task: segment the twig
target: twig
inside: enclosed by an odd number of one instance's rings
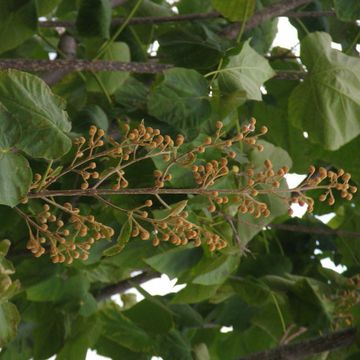
[[[331,351],[343,347],[350,346],[356,339],[356,328],[349,328],[341,330],[329,334],[309,339],[293,344],[284,345],[238,359],[239,360],[298,360],[327,351]]]
[[[120,71],[138,73],[158,73],[170,68],[174,65],[166,64],[159,64],[150,62],[146,63],[124,62],[97,60],[94,61],[90,60],[57,60],[53,61],[47,60],[17,59],[0,59],[0,69],[7,69],[11,68],[20,70],[40,72],[43,71],[55,71],[63,69],[66,69],[70,71],[92,71],[96,72],[101,71]]]
[[[272,224],[267,226],[272,229],[276,229],[293,232],[298,232],[314,234],[325,235],[336,235],[340,236],[356,238],[356,237],[360,237],[360,232],[349,231],[343,230],[334,230],[329,228],[325,228],[311,227],[302,225],[280,224]]]
[[[285,14],[297,7],[310,3],[313,0],[283,0],[279,2],[267,7],[260,11],[254,14],[254,16],[249,19],[245,27],[245,30],[250,30],[271,19]],[[223,30],[222,34],[230,38],[236,38],[239,30],[239,24],[230,25]]]
[[[17,59],[0,59],[0,69],[15,69],[27,71],[41,72],[42,71],[57,71],[65,68],[69,71],[89,71],[93,72],[106,71],[120,71],[138,73],[160,73],[166,70],[175,67],[171,64],[145,63],[111,61],[99,60],[57,60],[53,61],[47,60]],[[307,73],[299,71],[279,71],[274,78],[278,79],[297,80],[305,77]]]
[[[134,17],[129,21],[129,25],[157,24],[172,22],[192,21],[201,20],[206,20],[217,19],[222,18],[222,15],[217,12],[206,12],[204,13],[194,13],[178,15],[161,16],[141,17]],[[295,12],[293,11],[280,14],[288,17],[300,18],[301,17],[313,17],[332,16],[336,16],[336,13],[331,10],[329,11],[313,11]],[[69,28],[67,29],[75,28],[75,22],[71,21],[63,21],[54,20],[50,21],[41,21],[38,23],[39,27],[47,28],[60,27]],[[112,26],[117,26],[123,23],[125,19],[123,17],[119,17],[112,20]]]
[[[109,298],[114,295],[123,293],[129,289],[133,288],[133,284],[141,284],[154,278],[160,277],[162,275],[159,273],[148,272],[144,272],[140,274],[133,277],[129,279],[123,280],[118,283],[110,285],[101,289],[99,293],[95,297],[97,301],[103,301]]]

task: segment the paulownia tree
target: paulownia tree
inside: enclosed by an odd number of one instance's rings
[[[0,359],[85,359],[89,348],[111,359],[221,359],[358,359],[360,355],[356,340],[360,313],[360,233],[357,185],[360,181],[358,154],[360,147],[360,65],[358,53],[360,8],[357,0],[181,0],[173,4],[160,0],[1,0],[0,7]],[[292,49],[272,48],[279,16],[288,16],[300,38],[300,57]],[[180,292],[151,297],[140,284],[164,274],[186,285]],[[287,187],[287,173],[305,174],[303,181],[294,188]],[[302,220],[292,216],[292,203],[308,209]],[[345,269],[341,274],[322,266],[324,257]],[[333,219],[325,225],[318,216],[333,212]],[[130,289],[137,289],[145,298],[139,302]],[[339,43],[343,51],[332,49],[332,41]]]

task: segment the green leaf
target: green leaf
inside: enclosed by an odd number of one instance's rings
[[[262,98],[260,88],[264,82],[268,80],[275,75],[275,73],[267,60],[250,47],[248,39],[244,44],[241,50],[238,54],[229,57],[229,61],[224,68],[223,68],[213,73],[218,73],[218,80],[220,89],[223,94],[227,95],[236,93],[244,99],[261,101]]]
[[[71,148],[71,139],[64,133],[70,131],[71,125],[68,119],[68,115],[64,110],[64,104],[61,99],[53,95],[49,87],[39,78],[33,75],[23,72],[15,70],[8,70],[0,72],[0,103],[17,119],[21,129],[21,139],[16,146],[31,156],[52,159],[57,158],[65,154]]]
[[[7,151],[16,144],[19,139],[20,135],[20,128],[16,119],[14,119],[11,115],[0,103],[0,152]]]
[[[62,0],[35,0],[36,2],[37,12],[38,16],[43,16],[47,15],[53,11],[59,5]]]
[[[7,254],[11,244],[10,240],[6,239],[0,241],[0,257],[6,256]]]
[[[151,334],[165,334],[173,327],[173,323],[172,314],[166,306],[159,303],[150,298],[151,299],[145,299],[135,305],[128,310],[124,312],[124,315],[146,331]],[[154,321],[155,318],[158,321]]]
[[[151,91],[148,97],[148,110],[151,115],[173,126],[177,129],[187,131],[197,127],[209,117],[211,110],[208,95],[208,83],[204,77],[194,70],[178,68],[174,68],[165,71],[158,82]]]
[[[114,95],[116,103],[120,105],[126,112],[133,112],[137,110],[146,110],[146,99],[149,91],[147,87],[140,81],[133,77],[128,77],[121,87],[117,89]]]
[[[193,360],[191,352],[191,344],[189,339],[183,334],[177,330],[173,329],[168,335],[161,338],[161,342],[159,346],[160,354],[159,354],[162,358],[166,359],[179,360]]]
[[[122,346],[134,351],[149,351],[153,345],[153,340],[145,331],[124,315],[120,309],[115,303],[110,304],[100,312],[100,317],[103,327],[103,332],[104,336]]]
[[[129,72],[113,71],[108,71],[106,72],[100,72],[95,74],[95,76],[92,74],[87,74],[86,77],[87,78],[86,85],[87,90],[91,92],[101,92],[103,91],[101,87],[95,77],[96,76],[101,83],[109,94],[113,94],[118,88],[120,88],[125,81],[129,76]],[[99,58],[102,60],[106,60],[126,62],[130,62],[130,53],[129,48],[127,44],[122,42],[115,42],[110,44],[104,54]]]
[[[115,255],[123,250],[123,249],[129,240],[132,230],[132,221],[129,219],[122,227],[119,236],[115,245],[105,250],[103,253],[104,256],[111,256]]]
[[[88,349],[94,345],[100,333],[101,327],[98,318],[94,316],[95,317],[86,318],[78,317],[73,323],[70,336],[67,338],[63,348],[61,350],[56,356],[56,360],[66,360],[70,359],[85,360]]]
[[[334,0],[335,10],[337,15],[341,20],[346,21],[354,21],[359,19],[360,17],[360,2],[357,0]]]
[[[161,273],[167,274],[170,278],[174,278],[178,277],[187,270],[193,266],[200,260],[201,256],[201,250],[194,248],[188,248],[184,249],[180,248],[177,248],[158,254],[147,259],[144,261],[148,264],[155,270]]]
[[[212,0],[212,4],[215,10],[219,12],[226,18],[232,21],[243,21],[249,19],[253,14],[255,9],[256,1],[254,0]]]
[[[207,286],[195,284],[188,284],[187,286],[175,295],[171,302],[174,304],[188,304],[200,302],[208,299],[214,295],[219,286],[217,285]]]
[[[109,121],[107,115],[101,107],[97,105],[89,105],[80,111],[76,119],[74,122],[73,131],[77,131],[81,132],[81,130],[88,130],[91,125],[94,125],[101,129],[102,129],[106,132],[109,126]]]
[[[61,278],[55,275],[43,281],[37,283],[31,286],[26,289],[26,295],[29,300],[34,301],[57,301],[61,296],[63,289],[64,282]]]
[[[76,26],[79,34],[85,37],[90,37],[99,36],[106,39],[110,37],[111,13],[111,4],[109,0],[82,0],[76,21]]]
[[[15,48],[31,37],[36,33],[38,19],[34,0],[26,1],[2,0],[0,3],[0,54],[11,49]]]
[[[20,315],[15,305],[9,302],[0,303],[0,347],[3,347],[5,345],[15,337],[18,325],[20,321]]]
[[[10,152],[6,152],[0,151],[0,204],[2,204],[13,207],[17,205],[24,196],[28,193],[32,180],[32,172],[27,160],[21,155]]]
[[[223,283],[228,278],[230,274],[234,272],[239,264],[240,259],[239,255],[222,255],[215,259],[208,259],[212,261],[210,262],[207,261],[205,266],[203,268],[201,262],[197,265],[202,268],[200,273],[191,281],[195,284],[204,285],[218,285]]]
[[[308,69],[309,73],[303,82],[294,89],[289,100],[289,113],[290,119],[296,127],[308,132],[310,141],[322,144],[325,149],[336,150],[360,134],[360,98],[356,95],[360,90],[360,64],[358,59],[344,54],[337,50],[331,48],[331,37],[325,33],[315,32],[305,37],[301,44],[301,59]]]

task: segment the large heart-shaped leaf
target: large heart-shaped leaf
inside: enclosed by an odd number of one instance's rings
[[[261,101],[262,98],[260,88],[263,83],[275,75],[267,60],[250,47],[249,41],[246,41],[238,55],[230,56],[229,61],[225,67],[218,71],[219,76],[218,79],[221,92],[226,95],[237,93],[244,99]]]
[[[301,42],[301,59],[308,69],[309,73],[304,81],[294,89],[289,100],[289,113],[290,119],[296,127],[308,132],[310,141],[322,144],[325,149],[336,150],[360,134],[360,99],[358,95],[360,91],[360,63],[358,59],[344,54],[337,50],[331,48],[331,37],[325,33],[316,32],[309,35]]]
[[[86,87],[88,91],[97,92],[103,92],[102,86],[103,86],[109,94],[113,94],[125,81],[129,76],[129,72],[113,72],[109,71],[107,72],[102,72],[95,74],[90,74],[86,75],[87,79],[86,83]],[[120,42],[115,42],[108,46],[107,49],[101,57],[100,59],[105,60],[128,62],[130,61],[130,53],[129,48],[126,43]],[[98,83],[101,81],[102,85]]]
[[[27,194],[32,180],[32,172],[28,162],[22,155],[10,152],[0,152],[0,204],[2,204],[13,207],[19,203],[21,198]]]
[[[253,15],[255,9],[256,1],[254,0],[212,0],[212,4],[215,9],[228,19],[232,21],[243,21],[247,19]]]
[[[1,347],[14,338],[16,334],[18,324],[20,321],[20,315],[15,305],[9,302],[5,302],[0,305],[0,345]]]
[[[35,3],[34,0],[27,1],[1,0],[0,3],[0,53],[7,51],[16,47],[35,34],[37,27],[37,22],[38,22]]]
[[[64,110],[64,104],[62,100],[53,94],[48,86],[39,77],[16,70],[7,70],[0,72],[0,103],[17,119],[21,129],[21,138],[17,145],[18,148],[24,151],[31,156],[41,158],[53,159],[63,155],[71,148],[71,139],[64,133],[69,131],[71,127],[67,114]]]
[[[148,97],[148,109],[150,114],[163,121],[179,129],[187,130],[198,127],[204,121],[208,118],[211,112],[210,104],[208,96],[208,84],[205,78],[197,72],[191,69],[173,68],[164,72],[162,78],[155,86]]]
[[[109,34],[111,21],[111,4],[109,0],[82,0],[76,21],[76,25],[78,30],[81,35],[86,37],[99,36],[103,38],[109,38]]]
[[[341,20],[348,21],[354,21],[360,18],[360,2],[357,0],[334,0],[335,10],[337,15]]]

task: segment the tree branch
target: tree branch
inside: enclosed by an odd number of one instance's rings
[[[140,17],[135,17],[129,20],[129,24],[133,25],[154,24],[158,24],[172,22],[192,21],[201,20],[208,20],[222,18],[222,15],[214,11],[215,12],[198,13],[194,13],[178,15],[162,16]],[[294,12],[288,12],[280,14],[289,17],[301,18],[302,17],[313,17],[332,16],[336,16],[336,13],[331,10],[329,11],[316,11]],[[64,21],[51,20],[47,21],[41,21],[38,23],[39,27],[47,28],[60,27],[69,28],[67,29],[75,28],[75,22],[71,21]],[[111,25],[113,26],[117,26],[123,23],[125,19],[122,17],[118,17],[113,19]]]
[[[313,338],[296,343],[281,346],[238,359],[239,360],[298,360],[327,351],[331,351],[343,347],[349,346],[355,341],[356,335],[356,328],[347,328],[325,335]]]
[[[133,283],[138,285],[148,281],[154,278],[160,277],[161,275],[160,273],[148,272],[144,272],[129,279],[120,281],[119,283],[113,284],[103,288],[95,297],[97,301],[103,301],[109,298],[114,295],[123,293],[129,289],[133,288]]]
[[[250,30],[267,21],[275,17],[283,15],[297,7],[307,4],[314,0],[283,0],[279,2],[267,7],[260,11],[256,13],[247,21],[245,26],[245,30]],[[240,24],[236,24],[230,25],[223,30],[222,34],[230,38],[236,38],[240,28]]]
[[[302,225],[282,224],[272,224],[267,226],[272,229],[276,229],[293,232],[299,232],[312,234],[327,235],[334,235],[354,238],[359,237],[360,237],[360,232],[349,231],[343,230],[336,230],[328,228],[324,228],[312,227]]]
[[[28,71],[33,71],[37,72],[44,71],[54,71],[62,69],[66,69],[70,71],[91,71],[95,72],[102,71],[121,71],[139,73],[158,73],[170,68],[174,65],[166,64],[159,64],[150,62],[148,63],[122,62],[98,60],[81,60],[69,59],[71,60],[64,59],[51,61],[49,60],[15,59],[0,59],[0,69],[6,69],[10,68]]]
[[[151,62],[146,63],[134,62],[121,62],[115,61],[93,60],[62,59],[53,61],[49,60],[21,59],[0,59],[0,70],[9,68],[27,71],[39,72],[46,71],[58,71],[66,69],[66,72],[77,71],[89,71],[93,72],[106,71],[120,71],[138,73],[160,73],[175,66],[171,64],[162,64]],[[300,79],[306,76],[306,72],[296,71],[280,71],[276,74],[275,78],[279,79],[296,80]],[[47,80],[50,84],[53,82]]]

